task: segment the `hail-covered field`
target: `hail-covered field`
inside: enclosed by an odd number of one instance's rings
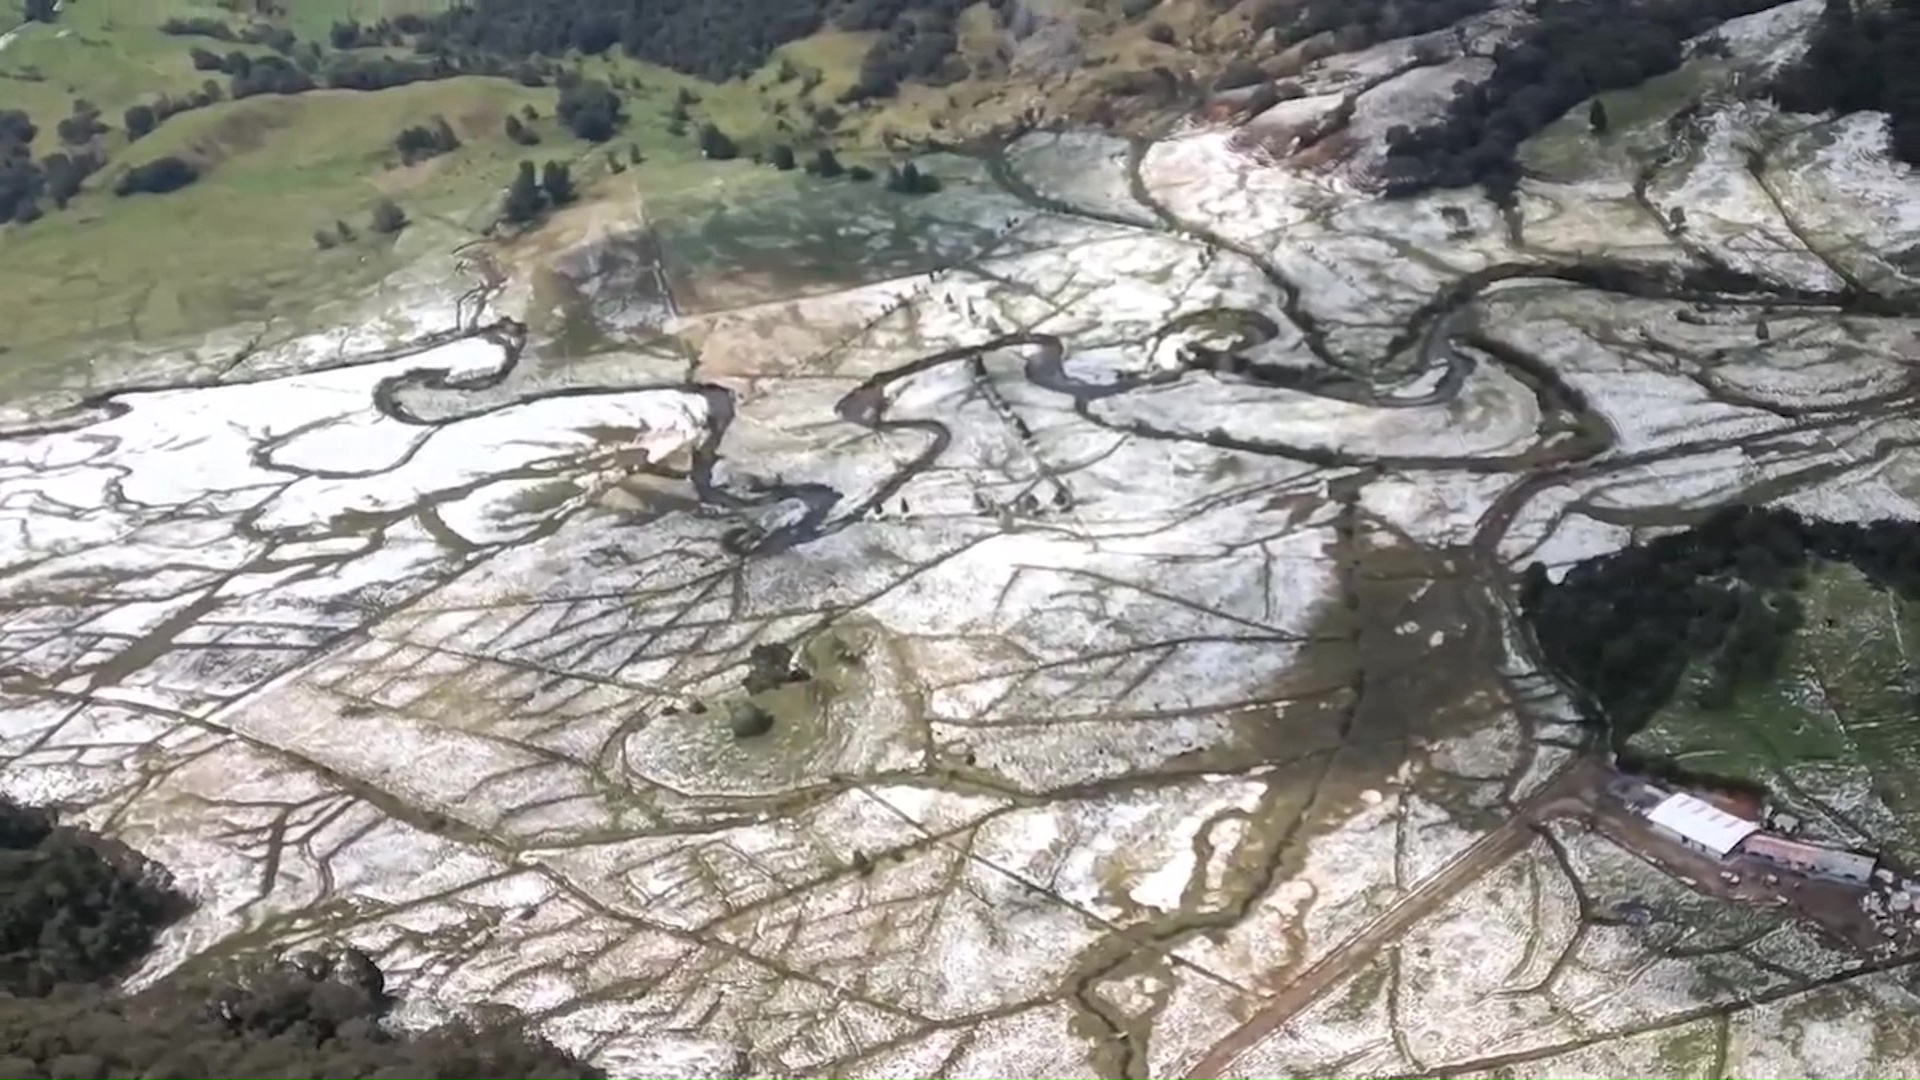
[[[930,158],[946,189],[922,198],[799,183],[634,210],[644,230],[603,229],[482,289],[443,259],[312,335],[102,357],[70,393],[10,403],[0,469],[0,787],[17,798],[85,804],[85,817],[167,865],[201,906],[168,933],[145,978],[197,952],[346,940],[372,951],[418,1011],[508,1004],[618,1075],[1006,1075],[1367,1074],[1746,1075],[1920,1069],[1896,1018],[1917,1004],[1900,972],[1865,973],[1784,918],[1714,904],[1567,822],[1532,829],[1582,738],[1554,684],[1533,671],[1511,615],[1511,573],[1535,559],[1557,569],[1741,499],[1842,519],[1917,516],[1912,366],[1920,320],[1806,300],[1845,281],[1912,289],[1914,177],[1883,157],[1878,117],[1793,118],[1733,100],[1711,107],[1637,190],[1627,170],[1538,170],[1510,220],[1474,191],[1384,202],[1343,173],[1266,164],[1234,130],[1194,125],[1141,147],[1092,133],[1033,134],[996,159]],[[1394,56],[1341,58],[1307,74],[1309,95],[1352,97],[1361,130],[1414,120],[1439,98]],[[1731,27],[1709,80],[1767,62],[1818,8],[1806,0]],[[1898,812],[1844,762],[1795,774],[1874,822]],[[1739,296],[1699,287],[1690,272],[1719,264],[1761,279]],[[1587,136],[1563,124],[1529,151],[1564,162]],[[1845,726],[1827,741],[1879,753],[1887,737]],[[1221,1040],[1266,1016],[1236,1057]]]

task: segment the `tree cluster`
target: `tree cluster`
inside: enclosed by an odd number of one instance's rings
[[[18,221],[24,225],[40,217],[40,194],[46,185],[46,177],[33,157],[33,138],[41,132],[28,114],[18,110],[0,110],[0,221]]]
[[[382,18],[370,23],[363,23],[352,19],[334,22],[329,29],[329,43],[335,50],[347,50],[365,48],[395,47],[405,45],[409,36],[418,34],[425,28],[424,21],[415,15],[405,14],[392,18]]]
[[[1718,510],[1698,527],[1580,563],[1555,585],[1537,563],[1522,577],[1521,606],[1547,663],[1587,694],[1619,744],[1673,697],[1690,664],[1701,662],[1708,676],[1699,704],[1712,709],[1729,706],[1740,689],[1773,679],[1804,616],[1796,591],[1813,559],[1852,564],[1876,584],[1909,599],[1920,599],[1920,524],[1884,520],[1862,525],[1809,521],[1789,511],[1734,507]]]
[[[1786,110],[1802,112],[1879,110],[1890,116],[1890,150],[1897,159],[1920,166],[1920,0],[1898,0],[1883,7],[1863,5],[1857,12],[1849,0],[1827,0],[1803,57],[1776,80],[1773,96]]]
[[[55,152],[36,162],[32,155],[32,143],[39,131],[28,114],[19,110],[0,110],[0,223],[30,224],[45,215],[44,201],[63,208],[77,192],[85,178],[98,170],[104,162],[101,155],[91,147]]]
[[[62,143],[70,147],[86,146],[110,129],[101,119],[99,107],[85,99],[74,99],[69,115],[58,122],[56,129]]]
[[[245,53],[235,51],[218,58],[214,68],[230,75],[229,94],[236,100],[263,94],[294,94],[313,89],[318,84],[312,74],[281,56],[266,56],[255,59]],[[198,51],[192,55],[196,68],[202,67],[204,62]]]
[[[149,951],[155,932],[188,908],[161,870],[120,846],[57,824],[45,814],[0,799],[0,1075],[27,1078],[184,1078],[280,1076],[481,1078],[596,1077],[603,1075],[515,1025],[445,1025],[421,1034],[395,1032],[383,1022],[394,1003],[377,963],[352,948],[333,956],[306,954],[278,964],[256,965],[221,976],[176,973],[133,996],[114,994],[106,984]]]
[[[559,207],[574,201],[578,194],[571,176],[570,167],[564,162],[549,160],[537,172],[533,161],[520,161],[514,179],[508,188],[502,204],[502,218],[511,223],[520,224],[532,221],[550,206]]]
[[[445,118],[436,115],[430,124],[410,126],[400,131],[393,142],[403,163],[408,165],[459,149],[462,144]]]
[[[202,16],[198,17],[170,17],[163,21],[160,27],[161,32],[166,35],[204,37],[222,41],[236,41],[240,38],[231,25],[222,19]]]
[[[562,88],[556,110],[558,120],[577,136],[592,142],[604,142],[613,136],[623,121],[621,98],[605,83],[592,79],[571,80]]]
[[[922,171],[914,162],[907,162],[900,165],[888,167],[885,183],[886,190],[900,194],[917,195],[931,194],[941,190],[942,184],[936,176]]]
[[[1537,23],[1517,39],[1496,48],[1494,73],[1481,85],[1459,84],[1444,119],[1417,129],[1399,127],[1389,132],[1383,179],[1392,195],[1483,183],[1497,200],[1509,199],[1521,176],[1514,154],[1521,142],[1565,113],[1572,106],[1596,93],[1630,87],[1677,68],[1683,59],[1683,42],[1728,19],[1766,8],[1773,0],[1589,0],[1542,4]]]
[[[56,20],[58,12],[57,0],[24,0],[23,15],[27,21],[35,21],[45,23],[51,23]]]
[[[843,101],[854,102],[894,95],[902,82],[913,80],[942,84],[964,77],[964,71],[950,62],[958,42],[954,23],[963,5],[942,0],[909,10],[891,11],[897,7],[905,8],[895,0],[881,0],[877,4],[855,5],[854,10],[890,12],[885,22],[870,27],[851,16],[843,16],[843,24],[855,29],[885,29],[886,33],[864,54],[858,79],[842,96]]]
[[[457,66],[442,56],[421,60],[409,60],[383,55],[335,55],[329,59],[321,73],[326,85],[331,88],[369,91],[385,89],[425,81],[449,78],[462,73]]]
[[[208,80],[200,89],[179,97],[161,93],[152,103],[137,103],[127,108],[123,114],[123,126],[130,141],[136,141],[150,133],[168,119],[180,113],[206,107],[225,98],[225,92],[216,81]]]
[[[504,121],[504,132],[515,143],[525,146],[536,145],[541,141],[537,132],[527,125],[519,115],[508,114]]]

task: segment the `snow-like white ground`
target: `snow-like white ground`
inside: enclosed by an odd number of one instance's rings
[[[940,272],[678,316],[667,325],[710,392],[680,385],[686,356],[657,342],[557,371],[532,354],[495,386],[509,347],[480,335],[397,356],[367,323],[279,344],[222,369],[212,347],[181,369],[215,384],[119,393],[62,419],[20,405],[0,455],[0,783],[17,798],[86,800],[93,818],[173,869],[202,906],[167,936],[147,975],[230,935],[271,926],[275,946],[344,939],[373,951],[419,1005],[511,1004],[621,1075],[1178,1075],[1288,983],[1445,867],[1566,759],[1539,739],[1566,711],[1506,646],[1503,575],[1537,558],[1556,568],[1680,522],[1675,512],[1757,497],[1844,518],[1920,515],[1910,384],[1913,320],[1625,296],[1533,277],[1491,289],[1427,345],[1394,338],[1433,294],[1478,269],[1581,252],[1676,268],[1710,255],[1784,284],[1894,280],[1915,228],[1913,179],[1879,157],[1871,116],[1791,132],[1768,110],[1740,105],[1708,115],[1703,139],[1656,174],[1650,212],[1614,183],[1529,182],[1514,231],[1473,192],[1380,203],[1342,176],[1255,164],[1232,131],[1193,128],[1147,149],[1137,199],[1121,145],[1095,136],[1030,136],[1009,165],[1049,202],[1013,215],[990,254]],[[1837,970],[1838,960],[1786,927],[1751,929],[1593,839],[1568,834],[1488,873],[1239,1062],[1243,1075],[1416,1072],[1505,1056],[1554,1075],[1707,1068],[1687,1043],[1699,1008]],[[1784,991],[1700,1037],[1733,1069],[1833,1072],[1843,1030],[1804,1017],[1784,1042],[1761,1035],[1795,1007]],[[735,740],[727,722],[751,648],[798,642],[820,668],[761,740]],[[1090,387],[1156,375],[1166,381],[1081,401],[1045,379],[1045,347],[1013,344],[885,382],[883,428],[838,413],[846,394],[916,359],[1019,331],[1059,342],[1061,373]],[[1431,79],[1388,51],[1331,67],[1309,92],[1358,93],[1368,124],[1401,114]],[[1181,347],[1232,340],[1253,314],[1276,324],[1253,356],[1324,381],[1283,390],[1226,370],[1176,372]],[[1659,896],[1673,924],[1577,929],[1576,879],[1592,904]],[[833,488],[817,537],[743,558],[739,543],[800,519],[799,484]],[[409,294],[395,324],[445,328],[451,301]],[[743,505],[701,504],[695,449],[717,434],[713,483]],[[1745,22],[1728,35],[1758,52],[1787,31]],[[1891,977],[1843,993],[1904,1002]],[[1910,1074],[1897,1047],[1858,1068]],[[1324,390],[1375,378],[1383,399]],[[1655,217],[1666,204],[1690,209],[1684,233]]]

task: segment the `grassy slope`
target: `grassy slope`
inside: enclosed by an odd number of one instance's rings
[[[718,86],[614,55],[583,62],[586,73],[638,81],[626,95],[629,126],[605,151],[639,145],[647,161],[612,184],[598,184],[608,154],[566,136],[550,119],[557,92],[475,77],[364,94],[333,92],[231,103],[174,117],[147,139],[130,147],[117,129],[102,140],[113,161],[73,206],[25,229],[0,228],[0,344],[12,350],[2,373],[16,390],[82,354],[95,336],[160,341],[280,314],[299,315],[326,300],[349,295],[437,244],[450,247],[487,223],[517,158],[573,158],[583,187],[660,206],[663,197],[749,182],[760,173],[744,162],[724,168],[700,161],[693,136],[668,133],[666,115],[682,87],[699,94],[693,122],[713,121],[738,139],[747,154],[784,141],[803,151],[823,141],[809,108],[830,105],[853,79],[872,35],[831,32],[788,45],[759,73]],[[186,93],[208,78],[186,59],[193,40],[167,37],[157,27],[170,16],[231,16],[210,0],[70,0],[57,25],[28,27],[0,56],[0,95],[9,106],[28,108],[43,129],[41,153],[56,149],[55,125],[77,96],[92,100],[116,129],[125,107],[161,92]],[[901,130],[920,129],[954,91],[910,86],[898,102],[862,109],[846,108],[834,141],[850,161],[898,121]],[[363,229],[369,204],[385,192],[400,202],[417,221],[396,253],[371,239],[325,253],[315,247],[313,230],[342,218]],[[207,165],[204,179],[183,193],[120,200],[105,190],[125,166],[176,151]],[[443,5],[447,0],[290,0],[288,22],[303,38],[324,40],[326,28],[342,17],[368,19]],[[467,143],[454,155],[411,169],[395,169],[389,143],[399,128],[445,114]],[[504,113],[531,102],[541,112],[542,145],[529,149],[512,145],[499,130]],[[0,0],[0,22],[18,18],[17,2]],[[982,8],[967,24],[991,25]]]
[[[752,78],[717,87],[647,64],[607,58],[587,62],[589,73],[637,78],[641,89],[628,92],[629,127],[610,146],[597,149],[572,138],[551,120],[557,91],[469,77],[372,93],[327,92],[230,102],[176,116],[145,140],[129,146],[116,127],[125,107],[163,92],[187,93],[206,80],[185,55],[195,41],[162,35],[158,26],[171,16],[231,17],[207,0],[71,0],[57,25],[28,27],[0,56],[5,103],[29,110],[43,130],[39,153],[58,149],[55,126],[77,96],[93,101],[116,129],[101,140],[112,161],[70,208],[25,229],[0,229],[0,344],[9,347],[8,386],[36,384],[36,366],[63,364],[77,343],[98,335],[155,341],[304,308],[363,287],[405,262],[409,251],[368,239],[331,251],[318,251],[312,233],[341,219],[365,233],[368,206],[383,194],[397,199],[418,223],[407,239],[417,247],[438,229],[449,247],[486,225],[518,158],[574,160],[584,186],[608,169],[606,157],[639,145],[647,163],[607,190],[650,195],[699,187],[746,167],[719,169],[699,162],[695,139],[666,131],[668,109],[683,86],[700,95],[695,121],[711,119],[739,135],[749,149],[791,136],[778,130],[769,103],[787,99],[796,123],[809,125],[796,80],[780,80],[778,62]],[[828,101],[852,78],[866,35],[830,34],[789,47],[790,67],[822,72],[813,100]],[[303,38],[319,38],[339,18],[368,19],[443,5],[446,0],[292,0],[288,22]],[[107,189],[124,168],[163,154],[180,154],[204,166],[200,183],[175,194],[117,199]],[[413,168],[397,168],[389,144],[396,131],[445,115],[466,144],[456,153]],[[503,118],[530,103],[540,112],[541,145],[524,149],[503,137]],[[7,4],[5,19],[18,22],[18,5]]]
[[[1806,780],[1808,766],[1833,765],[1870,775],[1875,794],[1897,815],[1910,820],[1920,813],[1920,719],[1915,716],[1915,655],[1920,649],[1920,606],[1874,588],[1851,567],[1828,565],[1817,569],[1803,595],[1807,624],[1794,640],[1780,674],[1771,684],[1742,693],[1731,708],[1714,711],[1699,707],[1689,685],[1631,743],[1637,749],[1671,756],[1701,772],[1752,779],[1778,789],[1786,779]]]
[[[14,364],[53,353],[61,340],[101,333],[152,340],[303,306],[393,268],[386,246],[370,240],[321,253],[311,234],[337,220],[347,220],[364,235],[369,206],[386,193],[426,228],[472,230],[489,221],[496,194],[523,152],[500,133],[505,112],[531,102],[550,112],[553,94],[495,80],[461,79],[366,94],[333,92],[225,103],[176,117],[147,139],[123,150],[70,209],[6,234],[0,268],[0,309],[6,342],[21,353]],[[179,154],[203,165],[203,181],[171,195],[117,198],[103,190],[123,168],[164,154]],[[466,142],[456,153],[410,169],[395,168],[389,142],[397,129],[438,115],[446,116]],[[545,156],[570,157],[576,144],[555,139]]]

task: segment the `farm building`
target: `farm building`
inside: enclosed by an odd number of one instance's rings
[[[1717,858],[1724,858],[1750,836],[1761,829],[1759,824],[1730,814],[1697,797],[1684,793],[1676,793],[1668,796],[1647,812],[1647,819],[1656,829]]]
[[[1762,832],[1748,836],[1740,846],[1741,853],[1761,859],[1800,874],[1832,880],[1863,884],[1869,880],[1877,864],[1877,859],[1870,855],[1812,844],[1777,835]]]

